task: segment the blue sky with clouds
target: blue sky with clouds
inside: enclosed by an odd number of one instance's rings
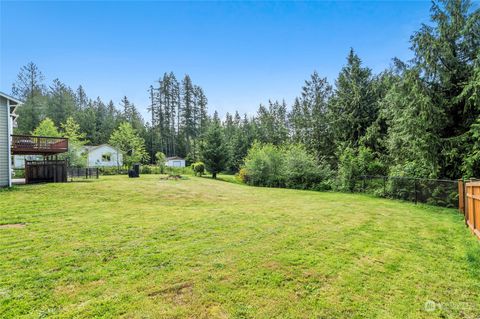
[[[58,78],[75,89],[81,83],[91,98],[99,96],[106,101],[112,99],[117,104],[125,94],[132,100],[147,118],[148,89],[163,73],[172,71],[180,78],[187,72],[195,83],[203,87],[209,100],[209,111],[216,109],[222,114],[236,110],[253,114],[260,103],[266,103],[270,99],[284,99],[290,104],[299,92],[304,81],[315,70],[332,83],[344,63],[350,47],[354,48],[367,66],[378,72],[389,66],[393,57],[409,59],[412,55],[409,49],[409,38],[420,25],[429,21],[430,1],[410,2],[177,2],[94,2],[10,2],[0,1],[0,90],[8,93],[21,66],[31,61],[35,62],[43,72],[48,82]]]

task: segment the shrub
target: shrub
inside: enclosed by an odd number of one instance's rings
[[[337,181],[337,186],[340,190],[353,192],[355,189],[357,180],[358,180],[364,175],[385,175],[385,168],[370,149],[362,146],[357,150],[351,147],[345,147],[341,152],[339,159]]]
[[[271,144],[263,144],[255,143],[249,151],[245,160],[245,164],[239,173],[239,180],[252,185],[276,187],[284,187],[300,189],[313,189],[322,190],[331,189],[332,179],[333,173],[328,164],[324,163],[319,164],[314,156],[308,153],[306,149],[300,145],[288,145],[284,147],[278,147]]]
[[[140,174],[152,174],[152,168],[150,166],[146,165],[141,165],[140,168]]]
[[[271,144],[261,144],[256,142],[248,152],[245,162],[244,167],[248,175],[248,184],[259,186],[279,187],[284,186],[284,164],[283,155],[281,151],[278,147]]]
[[[196,162],[191,165],[191,169],[192,169],[195,176],[202,176],[205,172],[205,164],[202,162]]]
[[[139,173],[144,174],[161,174],[162,169],[161,168],[161,167],[154,165],[141,165],[140,168],[141,172]]]
[[[14,178],[25,178],[25,169],[21,168],[15,168],[14,170],[13,168],[14,174]]]
[[[165,172],[166,174],[177,175],[193,175],[193,171],[191,167],[167,167],[169,166],[165,167]]]
[[[236,176],[238,180],[244,183],[248,183],[249,179],[248,173],[246,168],[242,167],[239,171],[238,175]]]
[[[166,162],[166,157],[164,153],[162,152],[158,152],[155,154],[156,162],[160,170],[160,174],[164,174]]]
[[[111,167],[99,167],[99,173],[102,175],[112,175],[127,174],[127,169],[123,168]]]
[[[354,191],[356,179],[361,175],[358,165],[354,148],[346,147],[341,153],[339,157],[339,162],[338,166],[337,179],[338,189],[345,191]]]
[[[325,163],[318,164],[317,161],[313,155],[308,153],[302,145],[291,145],[284,148],[285,174],[286,187],[300,189],[316,189],[323,190],[331,188],[330,181],[333,175],[329,165]]]

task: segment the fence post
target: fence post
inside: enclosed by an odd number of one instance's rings
[[[458,182],[458,196],[459,194],[458,202],[459,200],[458,205],[459,211],[461,211],[464,215],[465,213],[465,199],[464,186],[463,179],[459,179]]]
[[[386,178],[384,175],[383,180],[383,196],[386,197]]]
[[[463,182],[464,202],[464,214],[465,226],[468,227],[468,196],[467,192],[468,190],[466,181],[463,179],[462,178]]]
[[[471,187],[472,205],[472,215],[473,219],[472,224],[472,230],[475,234],[476,220],[476,208],[475,210],[476,204],[476,199],[474,196],[476,195],[475,188],[476,190],[475,186],[473,186]]]
[[[417,179],[414,179],[414,190],[415,200],[415,204],[417,204]]]
[[[467,189],[466,184],[467,184],[464,178],[462,178],[463,197],[463,203],[464,211],[464,215],[468,214],[467,213],[468,198],[467,197]]]

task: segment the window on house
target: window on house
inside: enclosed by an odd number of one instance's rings
[[[105,162],[110,162],[111,160],[111,154],[103,154],[102,157],[102,161]]]

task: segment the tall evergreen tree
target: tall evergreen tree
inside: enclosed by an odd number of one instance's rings
[[[16,80],[12,87],[12,94],[25,102],[16,110],[19,117],[17,122],[18,126],[17,130],[21,133],[27,133],[35,129],[44,117],[44,114],[47,103],[46,92],[46,88],[44,82],[44,76],[35,63],[31,62],[21,68]]]
[[[228,152],[226,143],[224,139],[224,135],[217,114],[217,118],[214,117],[214,119],[205,134],[201,149],[201,157],[203,161],[208,172],[212,173],[212,178],[216,178],[218,173],[224,170],[227,162],[227,156]]]
[[[360,139],[365,133],[367,129],[377,117],[377,103],[372,85],[372,77],[370,68],[362,67],[360,59],[351,48],[347,60],[347,64],[342,69],[336,81],[335,95],[332,101],[329,116],[335,139],[337,144],[346,143],[352,146],[357,146]]]
[[[321,78],[317,72],[314,72],[302,88],[301,96],[295,100],[292,111],[289,116],[291,121],[290,126],[292,130],[292,137],[295,142],[304,144],[310,152],[316,155],[317,159],[330,158],[333,154],[333,149],[334,145],[332,135],[331,128],[328,117],[328,107],[332,94],[332,88],[328,83],[326,78]]]
[[[431,17],[432,25],[423,24],[419,31],[413,35],[411,40],[415,66],[419,69],[426,87],[430,92],[433,104],[444,112],[446,116],[441,132],[442,144],[442,167],[441,176],[456,178],[460,176],[463,156],[466,150],[464,144],[459,142],[468,131],[480,113],[480,104],[469,103],[471,96],[468,87],[475,79],[475,61],[479,60],[480,40],[480,9],[471,10],[471,2],[467,0],[434,1],[431,10]]]
[[[434,104],[427,87],[421,79],[418,70],[412,69],[406,71],[401,80],[394,85],[387,94],[382,102],[387,116],[389,126],[387,144],[391,168],[390,174],[395,176],[402,175],[417,177],[424,177],[437,178],[439,171],[439,151],[440,143],[439,136],[441,125],[445,119],[444,112]]]
[[[88,104],[88,97],[82,85],[80,85],[77,89],[75,99],[76,104],[78,109],[81,109],[79,110],[86,108]]]
[[[128,98],[125,96],[121,99],[120,106],[122,110],[123,110],[122,115],[125,121],[131,124],[134,129],[142,135],[144,135],[145,131],[145,129],[144,122],[142,117],[133,103],[130,102]]]
[[[192,145],[196,136],[196,112],[195,98],[194,87],[190,77],[186,74],[182,81],[181,86],[182,86],[181,93],[182,100],[181,103],[181,122],[178,124],[181,126],[182,136],[184,139],[185,153],[189,155],[192,150]],[[190,155],[194,158],[196,156]]]
[[[196,125],[200,136],[204,132],[207,126],[208,117],[207,110],[207,106],[208,102],[207,98],[204,93],[202,88],[199,86],[194,86],[194,91],[196,102],[197,110],[198,114],[196,118],[197,122]]]
[[[52,84],[48,93],[48,100],[45,115],[53,120],[58,127],[61,123],[66,123],[67,118],[72,117],[77,111],[75,98],[75,93],[67,86],[58,79],[54,79]]]

